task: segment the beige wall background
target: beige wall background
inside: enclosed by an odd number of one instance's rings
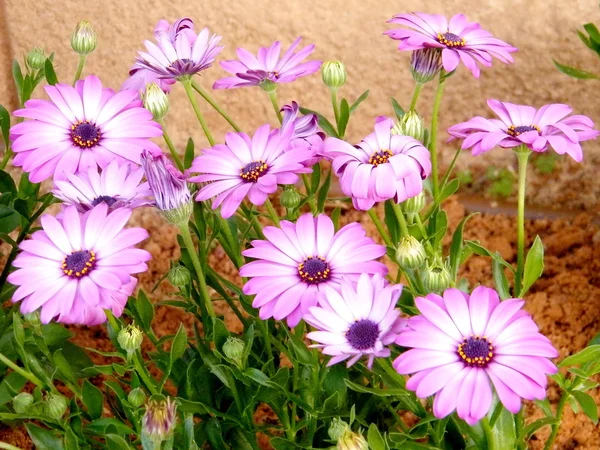
[[[577,38],[576,30],[589,21],[600,22],[600,12],[597,1],[591,0],[426,0],[383,1],[379,0],[237,0],[229,1],[207,0],[137,1],[131,0],[78,1],[72,0],[0,0],[0,103],[15,108],[15,95],[10,74],[10,61],[35,46],[42,46],[47,52],[56,51],[56,68],[60,81],[71,82],[78,59],[69,47],[69,36],[77,21],[86,19],[92,22],[99,36],[98,48],[88,59],[84,74],[95,73],[107,85],[117,89],[124,79],[143,40],[152,38],[153,29],[159,19],[173,20],[185,16],[191,17],[199,28],[207,26],[214,32],[223,36],[224,49],[221,58],[234,58],[236,47],[241,46],[255,52],[259,46],[269,45],[278,38],[287,47],[298,34],[304,36],[304,42],[318,45],[313,57],[321,59],[341,59],[347,66],[349,81],[340,94],[353,100],[366,89],[371,89],[371,95],[350,124],[349,139],[358,139],[370,131],[376,115],[393,113],[388,98],[393,96],[405,106],[411,99],[413,83],[408,70],[409,54],[397,51],[394,41],[381,35],[389,27],[385,21],[400,12],[421,11],[451,15],[462,12],[498,37],[519,48],[515,64],[507,66],[495,61],[491,69],[482,70],[481,78],[476,81],[463,66],[449,82],[442,108],[441,126],[446,127],[477,114],[489,115],[485,101],[489,97],[539,106],[551,102],[569,103],[577,111],[598,120],[597,82],[573,80],[554,70],[551,58],[600,73],[600,64]],[[275,118],[266,95],[258,88],[218,91],[213,94],[249,133],[267,120],[275,125]],[[172,112],[167,118],[167,126],[177,146],[183,147],[188,136],[192,135],[198,146],[207,144],[181,88],[177,85],[171,97]],[[331,114],[328,93],[318,74],[281,87],[279,91],[281,103],[296,100],[305,106]],[[218,141],[228,129],[227,124],[205,104],[203,110]],[[216,65],[202,75],[200,83],[209,89],[215,80],[226,74]],[[423,92],[419,110],[424,116],[429,116],[434,86],[429,84]],[[600,150],[600,141],[586,145],[587,161],[594,163]],[[483,163],[466,155],[460,159],[463,166]],[[444,149],[446,159],[450,158],[453,149],[449,145]]]

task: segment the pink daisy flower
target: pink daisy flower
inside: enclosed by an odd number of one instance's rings
[[[262,125],[252,138],[243,133],[227,133],[224,145],[220,144],[204,150],[203,154],[194,159],[190,171],[201,175],[189,178],[190,182],[209,183],[200,189],[196,198],[197,202],[215,197],[212,206],[214,210],[221,206],[221,215],[225,218],[232,216],[247,195],[253,205],[262,205],[270,194],[275,193],[278,184],[295,184],[298,180],[298,173],[308,173],[312,171],[304,166],[305,161],[314,156],[309,146],[289,148],[293,129],[271,131],[269,125]]]
[[[399,41],[398,50],[413,51],[430,48],[436,48],[440,50],[444,69],[448,72],[454,71],[461,61],[472,73],[477,79],[480,74],[478,62],[490,68],[493,56],[505,63],[512,63],[513,59],[510,53],[517,52],[516,48],[494,37],[487,31],[482,29],[478,23],[468,21],[463,14],[457,14],[448,21],[445,16],[420,13],[398,14],[388,21],[408,27],[410,29],[393,29],[384,33],[392,38]]]
[[[244,251],[243,255],[257,260],[244,265],[240,270],[240,276],[252,278],[243,286],[243,292],[248,295],[256,295],[252,306],[260,309],[259,315],[262,320],[272,317],[278,320],[286,319],[290,327],[296,326],[309,307],[317,305],[318,294],[327,286],[338,290],[343,276],[355,282],[361,273],[386,275],[388,270],[385,265],[374,260],[386,254],[385,247],[377,244],[370,238],[360,224],[354,223],[347,225],[335,233],[332,219],[322,214],[315,218],[310,214],[304,214],[294,223],[287,221],[281,221],[281,228],[267,226],[263,230],[266,240],[252,240],[253,248]]]
[[[284,105],[281,109],[283,119],[281,128],[285,131],[289,128],[294,130],[290,141],[289,148],[308,147],[313,151],[313,157],[303,163],[307,167],[311,167],[321,159],[321,156],[325,134],[318,129],[318,117],[314,114],[309,114],[298,117],[299,113],[299,106],[294,100],[291,105]]]
[[[280,59],[281,42],[276,42],[268,48],[260,47],[257,57],[241,47],[236,50],[239,60],[220,61],[222,68],[236,76],[221,79],[215,82],[213,89],[226,89],[250,86],[260,86],[266,83],[270,85],[291,82],[302,76],[310,75],[320,69],[321,61],[315,61],[301,62],[314,51],[314,45],[307,46],[298,52],[294,52],[302,37],[298,37]]]
[[[308,333],[307,337],[319,343],[310,347],[321,348],[324,354],[333,356],[327,364],[329,366],[349,359],[347,367],[351,366],[364,356],[368,357],[367,367],[371,368],[375,357],[390,357],[390,350],[386,346],[394,342],[399,332],[405,325],[405,320],[400,319],[400,311],[394,308],[402,290],[402,285],[386,285],[384,278],[378,273],[372,276],[363,273],[355,284],[344,279],[340,284],[339,291],[326,287],[318,299],[319,306],[312,306],[303,319],[318,330]]]
[[[106,167],[114,158],[122,162],[129,161],[139,164],[139,156],[144,149],[160,153],[160,148],[148,138],[162,136],[162,127],[152,120],[152,114],[141,106],[134,91],[122,91],[117,93],[104,87],[96,76],[89,76],[84,80],[78,82],[74,88],[65,84],[44,87],[51,100],[30,100],[25,103],[25,108],[14,111],[13,116],[33,119],[14,125],[11,129],[12,149],[16,153],[13,164],[30,173],[30,180],[36,183],[52,177],[63,179],[70,173],[83,172],[95,166]]]
[[[524,303],[522,299],[510,299],[500,302],[496,291],[480,286],[474,290],[470,296],[456,289],[447,289],[442,296],[432,294],[414,300],[421,314],[410,318],[406,329],[396,339],[397,344],[411,349],[399,356],[394,362],[395,369],[401,374],[414,374],[407,382],[407,388],[416,392],[417,397],[424,398],[435,394],[433,410],[436,417],[443,418],[455,410],[459,416],[472,426],[487,414],[492,404],[492,385],[502,403],[513,414],[520,410],[522,397],[529,400],[546,398],[547,374],[557,373],[555,365],[547,359],[557,357],[558,353],[549,340],[539,332],[530,315],[521,309]]]
[[[560,104],[548,104],[537,110],[530,106],[501,102],[497,100],[488,99],[488,106],[498,115],[499,119],[488,119],[478,116],[466,122],[455,125],[448,129],[448,133],[452,136],[450,140],[455,138],[464,139],[461,148],[465,149],[472,148],[472,154],[477,155],[488,151],[498,145],[503,148],[510,148],[525,145],[531,150],[537,152],[544,152],[551,148],[559,154],[568,154],[579,163],[584,158],[580,142],[596,138],[600,132],[593,128],[595,123],[588,117],[581,115],[568,115],[573,111],[568,105]]]
[[[55,180],[55,188],[52,193],[66,205],[74,205],[81,213],[92,209],[100,203],[106,203],[111,210],[122,207],[135,208],[149,204],[152,195],[147,182],[141,183],[145,171],[141,167],[128,163],[120,163],[113,159],[103,171],[99,172],[97,167],[89,168],[87,172],[79,172],[75,174],[67,174],[67,180]]]
[[[58,322],[92,325],[106,321],[103,309],[110,309],[116,316],[120,316],[129,295],[135,286],[135,280],[130,275],[147,271],[146,262],[152,257],[147,251],[132,247],[148,237],[147,231],[141,228],[122,229],[132,213],[131,209],[121,208],[109,213],[106,203],[101,203],[88,213],[80,214],[74,206],[65,207],[61,220],[49,215],[43,215],[41,219],[42,229],[20,244],[21,251],[12,265],[18,269],[9,275],[8,281],[19,287],[13,295],[12,302],[22,301],[20,309],[23,314],[40,310],[42,323],[47,323],[56,318]]]
[[[139,52],[135,66],[156,73],[161,79],[176,79],[183,76],[190,76],[198,73],[212,66],[217,55],[222,51],[223,47],[218,45],[222,36],[211,35],[207,27],[199,33],[195,33],[193,20],[186,18],[176,20],[171,27],[164,19],[160,21],[155,31],[156,44],[148,40],[144,42],[148,52]]]
[[[398,203],[417,195],[423,190],[423,181],[431,171],[430,153],[423,144],[411,137],[392,134],[393,123],[392,119],[380,118],[376,122],[374,131],[355,146],[336,138],[326,138],[324,145],[324,156],[333,159],[332,167],[335,173],[340,179],[341,188],[344,194],[352,198],[354,207],[359,210],[368,210],[377,202],[393,199]]]

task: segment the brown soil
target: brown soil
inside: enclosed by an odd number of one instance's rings
[[[528,221],[527,226],[529,244],[538,233],[544,242],[546,253],[544,275],[533,287],[527,298],[527,310],[532,313],[542,332],[549,337],[558,349],[562,358],[583,348],[600,330],[600,233],[600,228],[589,215],[582,214],[570,219],[549,220],[543,219]],[[140,276],[141,286],[149,293],[155,282],[169,269],[169,260],[179,257],[175,239],[176,230],[166,224],[155,210],[137,212],[133,222],[148,229],[151,237],[143,246],[154,255],[148,272]],[[471,218],[465,229],[465,239],[476,239],[492,251],[499,251],[507,261],[515,262],[515,217],[499,214],[482,214]],[[576,416],[567,408],[561,432],[556,442],[555,449],[575,449],[590,450],[600,448],[600,430],[582,414]],[[154,327],[158,336],[175,333],[181,322],[190,327],[193,318],[177,309],[162,306],[157,308]],[[111,345],[102,326],[88,328],[71,327],[75,333],[74,342],[81,346],[109,352]],[[479,284],[493,285],[490,260],[474,255],[467,262],[461,274],[473,285]],[[26,433],[17,428],[0,430],[0,440],[25,449],[31,448]],[[221,273],[239,282],[234,268],[221,249],[217,248],[211,257],[212,267],[219,267]],[[465,206],[456,199],[452,199],[447,203],[450,225],[453,229],[467,212]],[[345,221],[360,221],[374,237],[377,233],[366,215],[350,210],[343,215]],[[241,331],[241,323],[227,310],[226,305],[217,305],[217,311],[225,315],[226,324],[234,332]],[[166,299],[173,290],[167,282],[162,282],[151,297],[156,301]],[[541,449],[550,431],[546,427],[535,435],[529,448]],[[560,394],[555,385],[551,384],[548,390],[549,401],[556,405]],[[539,418],[542,413],[530,403],[527,407],[528,420]],[[98,364],[106,363],[106,359],[92,352],[91,357]],[[273,420],[265,416],[268,411],[257,412],[257,421]],[[594,398],[600,403],[600,392],[593,392]],[[103,379],[97,378],[95,382],[101,384]],[[147,342],[147,351],[152,348]]]

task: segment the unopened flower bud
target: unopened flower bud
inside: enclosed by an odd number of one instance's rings
[[[441,69],[442,63],[441,59],[442,53],[440,49],[434,48],[426,48],[413,51],[411,56],[410,69],[414,80],[420,84],[424,84],[434,79]]]
[[[414,111],[408,111],[403,117],[399,125],[399,132],[398,134],[412,137],[421,142],[423,142],[425,135],[425,127],[424,120]]]
[[[299,192],[293,187],[284,190],[280,198],[281,205],[288,209],[294,209],[300,204],[301,200],[301,196]]]
[[[426,253],[422,244],[415,237],[408,235],[410,236],[403,236],[396,250],[396,260],[402,269],[411,270],[416,269],[422,266],[426,259]]]
[[[143,95],[143,106],[152,113],[154,119],[158,121],[162,120],[166,115],[169,109],[169,102],[167,94],[165,93],[157,83],[151,83],[146,86],[146,89]]]
[[[243,356],[245,348],[245,344],[244,341],[236,337],[229,337],[223,345],[223,352],[227,358],[229,358],[233,360],[239,365]]]
[[[34,48],[27,54],[26,58],[27,66],[32,69],[37,70],[43,68],[45,63],[46,58],[43,49],[39,48]]]
[[[128,402],[134,407],[137,408],[143,405],[146,399],[146,395],[142,389],[138,387],[130,391],[127,398]]]
[[[96,34],[88,21],[80,21],[77,25],[71,37],[71,46],[74,51],[81,55],[86,55],[91,53],[95,50],[97,43],[97,39]]]
[[[426,200],[425,194],[422,192],[417,195],[406,200],[402,204],[404,212],[406,213],[409,218],[420,213],[425,206]]]
[[[337,443],[337,450],[368,450],[369,448],[368,444],[365,438],[361,434],[355,433],[348,429],[340,439]]]
[[[143,334],[141,330],[134,324],[130,324],[120,330],[117,337],[117,340],[122,349],[126,351],[128,359],[131,359],[136,350],[140,349],[143,339]]]
[[[341,87],[345,84],[347,76],[345,67],[343,63],[339,61],[326,61],[321,68],[321,72],[323,83],[327,86],[333,89],[337,89]]]
[[[158,445],[169,437],[175,427],[176,417],[176,405],[170,398],[166,398],[161,395],[153,395],[148,402],[146,411],[143,418],[143,428],[142,433],[146,435]]]
[[[445,265],[441,261],[437,261],[428,266],[424,271],[422,277],[423,285],[428,293],[440,293],[449,287],[452,281],[451,276]]]
[[[184,266],[179,264],[172,267],[169,271],[167,275],[168,280],[173,286],[180,287],[185,287],[190,283],[191,279],[191,275],[188,269]]]
[[[41,321],[39,309],[30,313],[23,314],[24,322],[27,324],[31,326],[36,329],[38,329],[41,325]]]
[[[48,416],[56,420],[61,419],[67,410],[68,406],[67,398],[59,394],[55,394],[49,393],[46,397],[43,405],[44,413]]]
[[[331,423],[328,429],[328,434],[329,438],[333,441],[338,442],[347,431],[350,430],[349,425],[343,420],[339,418],[334,418]]]
[[[34,397],[28,393],[22,392],[13,398],[12,402],[13,408],[17,414],[21,414],[26,413],[34,402]]]

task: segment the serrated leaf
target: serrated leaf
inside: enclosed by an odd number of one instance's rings
[[[583,411],[590,419],[595,425],[598,421],[598,408],[594,399],[590,395],[580,391],[570,391],[571,395],[575,398]]]
[[[47,58],[44,64],[44,72],[46,80],[47,81],[49,85],[53,86],[57,84],[58,83],[58,79],[54,69],[52,61],[48,58]]]
[[[87,409],[88,413],[93,420],[98,419],[102,416],[102,414],[104,399],[102,392],[97,387],[92,384],[86,379],[83,384],[82,391],[82,398],[83,402]]]
[[[367,90],[362,94],[357,98],[357,99],[350,107],[350,115],[355,111],[362,102],[368,98],[370,92],[371,91]]]
[[[522,298],[527,293],[529,289],[542,274],[544,267],[544,248],[541,239],[537,235],[532,246],[527,254],[524,267],[523,279],[523,283],[521,291],[517,297]]]
[[[571,67],[560,63],[553,59],[553,62],[558,71],[564,74],[573,78],[582,79],[598,79],[598,76],[595,74]]]

